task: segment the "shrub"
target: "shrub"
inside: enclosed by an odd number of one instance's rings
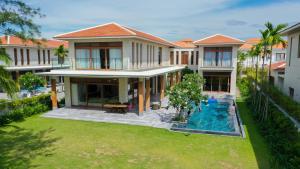
[[[45,94],[43,95],[35,96],[31,98],[27,98],[19,100],[15,100],[11,102],[7,102],[5,103],[5,107],[1,108],[2,114],[1,116],[0,114],[0,126],[2,126],[10,123],[14,121],[19,121],[23,120],[27,117],[29,117],[33,115],[45,112],[51,109],[51,99],[49,94]]]
[[[264,116],[263,110],[258,110],[256,106],[252,104],[254,99],[256,100],[256,104],[260,103],[261,105],[265,105],[265,99],[258,99],[255,95],[250,81],[245,78],[237,83],[240,88],[241,93],[247,100],[248,104],[248,108],[255,112],[251,114],[256,121],[262,135],[266,140],[274,157],[270,162],[272,167],[272,168],[289,169],[294,169],[299,168],[300,164],[300,135],[293,123],[285,116],[273,105],[269,101],[268,108],[269,106],[267,117]],[[246,90],[247,92],[241,92]]]

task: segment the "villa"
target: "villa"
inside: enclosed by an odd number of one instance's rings
[[[285,69],[283,91],[289,96],[295,100],[295,101],[300,102],[300,74],[299,76],[300,68],[300,23],[299,23],[287,28],[281,32],[282,35],[287,36],[288,41],[287,54]]]
[[[140,114],[146,111],[150,110],[151,101],[159,101],[165,97],[165,90],[167,86],[171,86],[177,83],[181,80],[181,72],[186,66],[202,75],[206,80],[206,84],[203,89],[209,92],[220,92],[235,95],[236,89],[236,78],[237,54],[238,48],[245,42],[235,38],[218,34],[194,41],[189,39],[182,42],[173,43],[153,35],[115,23],[109,23],[54,36],[54,38],[60,40],[68,41],[69,47],[69,57],[72,66],[68,69],[53,70],[39,74],[52,77],[52,84],[56,83],[56,76],[64,76],[65,94],[65,101],[66,107],[101,107],[105,103],[115,103],[128,104],[132,109]],[[56,91],[55,84],[52,88],[52,95],[53,107],[56,107]]]
[[[36,40],[40,43],[34,43],[30,41],[24,41],[18,37],[12,36],[0,36],[0,48],[4,48],[10,57],[11,59],[11,64],[5,67],[11,74],[14,80],[18,79],[20,75],[30,72],[34,73],[37,72],[46,72],[53,69],[57,69],[68,68],[69,64],[67,60],[62,64],[58,63],[58,57],[54,55],[54,49],[63,44],[67,49],[68,45],[67,42],[63,41],[53,40],[42,40],[40,39]],[[57,78],[61,83],[63,80],[62,78]]]

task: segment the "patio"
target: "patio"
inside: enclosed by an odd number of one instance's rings
[[[91,109],[69,108],[58,108],[60,109],[55,109],[46,113],[42,115],[42,117],[53,118],[65,119],[78,120],[113,123],[117,123],[133,125],[148,126],[157,128],[161,128],[170,129],[171,125],[171,120],[175,115],[175,111],[173,108],[165,109],[167,108],[162,108],[158,110],[152,110],[145,112],[141,115],[139,115],[136,113],[129,112],[124,114],[116,113],[112,112],[108,112],[104,110]]]

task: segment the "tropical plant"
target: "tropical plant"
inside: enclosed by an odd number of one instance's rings
[[[268,36],[269,41],[271,57],[270,56],[269,66],[268,79],[270,83],[271,70],[272,58],[272,54],[273,46],[281,44],[285,49],[286,45],[286,41],[283,39],[281,34],[279,33],[288,26],[286,25],[288,24],[280,24],[276,25],[276,26],[269,22],[268,21],[265,25],[269,33],[269,38]]]
[[[21,88],[23,88],[31,92],[31,91],[35,90],[38,86],[39,87],[43,86],[46,82],[46,80],[45,79],[30,72],[28,72],[25,74],[20,76],[19,81],[19,85],[20,83]]]
[[[62,65],[64,62],[65,57],[67,57],[68,53],[68,51],[65,47],[64,49],[64,45],[60,45],[59,47],[55,49],[54,55],[58,57],[58,63]]]
[[[237,56],[238,60],[237,65],[237,73],[238,77],[241,77],[241,75],[243,67],[244,62],[248,56],[248,54],[241,51],[238,51],[238,55]]]
[[[28,40],[35,42],[34,35],[40,35],[40,28],[38,25],[34,24],[32,18],[36,17],[36,16],[40,17],[44,16],[40,13],[40,9],[36,9],[31,7],[25,3],[19,0],[0,0],[0,7],[1,5],[0,12],[0,34],[7,36],[12,35],[20,38],[25,41]],[[9,56],[6,52],[4,48],[0,48],[0,61],[5,64],[0,66],[0,86],[8,95],[12,97],[14,93],[18,91],[18,88],[12,78],[9,72],[6,71],[5,66],[10,64],[11,60]]]
[[[202,94],[202,87],[204,83],[204,81],[203,77],[198,74],[194,73],[192,74],[186,74],[183,78],[183,80],[179,83],[174,85],[174,87],[167,90],[167,94],[169,98],[169,104],[177,110],[177,117],[181,117],[178,119],[185,120],[185,114],[184,110],[188,111],[192,111],[194,107],[193,105],[194,105],[198,106],[203,98]]]
[[[181,72],[182,73],[182,77],[183,77],[187,74],[191,74],[195,72],[194,71],[190,69],[186,66]]]

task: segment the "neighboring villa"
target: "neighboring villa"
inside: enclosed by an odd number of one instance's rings
[[[31,41],[24,41],[17,37],[13,36],[1,36],[0,48],[4,48],[12,60],[10,65],[7,66],[6,69],[11,72],[12,76],[15,81],[19,76],[28,72],[46,72],[53,69],[67,68],[69,66],[68,60],[65,61],[64,64],[58,64],[58,57],[54,55],[54,48],[64,45],[67,49],[68,45],[67,42],[55,40],[36,40],[40,43],[34,43]]]
[[[275,45],[277,46],[273,46],[271,58],[272,59],[272,63],[280,62],[285,61],[286,57],[286,49],[281,45]],[[242,52],[246,52],[250,51],[253,46],[259,43],[260,39],[261,38],[250,38],[246,40],[245,39],[245,44],[240,47],[240,49]],[[252,61],[252,58],[247,58],[244,62],[244,66],[247,67],[251,67],[256,65],[256,57],[254,57]],[[269,64],[270,60],[270,56],[269,55],[266,59],[265,57],[265,62],[264,62],[266,65]],[[259,62],[258,60],[259,67],[261,67],[263,63],[263,61],[261,57],[259,57]]]
[[[284,92],[295,100],[299,102],[300,102],[300,23],[298,23],[286,29],[281,32],[282,35],[287,36],[288,41],[287,54],[285,70],[284,88]]]
[[[153,35],[114,23],[105,24],[55,36],[56,39],[68,41],[69,45],[69,57],[71,58],[73,66],[67,70],[52,70],[51,72],[41,73],[41,75],[56,77],[57,76],[63,76],[65,84],[65,101],[66,107],[101,107],[105,103],[113,103],[118,102],[124,104],[129,104],[133,111],[137,111],[140,113],[150,110],[150,105],[152,101],[159,101],[165,97],[165,87],[173,85],[181,80],[181,70],[187,66],[204,76],[207,82],[204,88],[207,91],[222,91],[229,94],[235,95],[236,81],[237,49],[243,44],[243,41],[230,37],[222,35],[216,35],[195,41],[188,40],[189,45],[185,46],[178,43],[173,43]],[[53,88],[53,106],[56,107],[56,102],[55,85]],[[51,83],[56,83],[54,78]]]

